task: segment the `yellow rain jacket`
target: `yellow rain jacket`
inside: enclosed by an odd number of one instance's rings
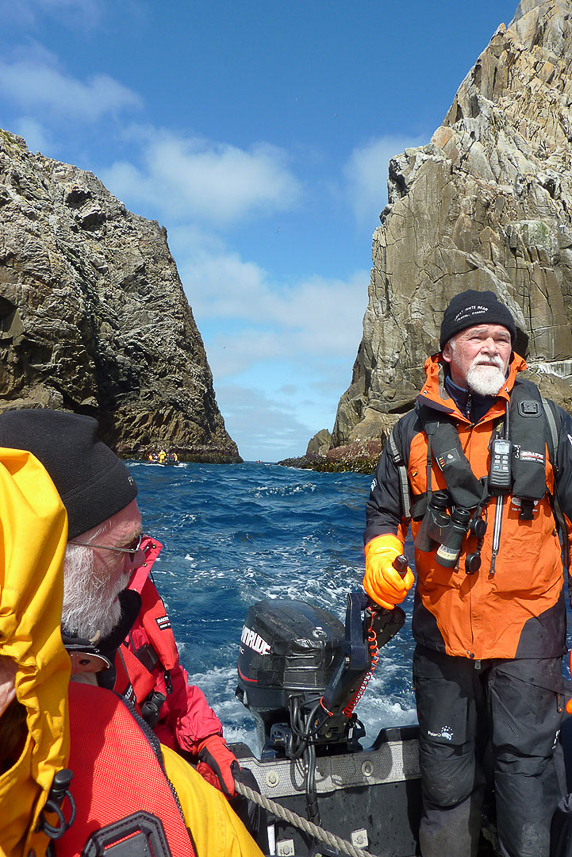
[[[63,588],[62,566],[67,537],[67,516],[56,489],[42,465],[28,452],[0,448],[0,657],[10,658],[16,665],[16,698],[25,707],[27,736],[23,751],[15,764],[0,776],[0,854],[7,857],[27,857],[31,849],[39,856],[45,853],[50,839],[35,830],[55,773],[66,766],[69,750],[67,691],[70,673],[70,661],[62,643],[60,629]]]
[[[51,840],[37,828],[56,771],[66,767],[69,756],[68,686],[71,666],[69,657],[62,644],[60,629],[63,588],[63,561],[67,538],[67,516],[53,483],[44,468],[30,452],[0,448],[0,658],[7,658],[16,665],[16,697],[25,710],[25,742],[19,757],[11,767],[0,772],[0,857],[43,857]],[[208,784],[186,762],[166,748],[162,748],[167,775],[177,791],[186,825],[191,830],[197,857],[262,857],[260,851],[222,794]]]

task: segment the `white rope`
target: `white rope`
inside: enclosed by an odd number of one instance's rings
[[[318,839],[352,857],[376,857],[367,851],[356,847],[349,842],[321,828],[263,795],[254,791],[242,783],[235,781],[235,787],[237,792],[281,819],[298,827],[313,837]]]

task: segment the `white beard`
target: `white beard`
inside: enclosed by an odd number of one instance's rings
[[[93,549],[83,546],[68,544],[64,561],[64,591],[62,613],[62,625],[67,632],[89,640],[94,639],[99,631],[102,637],[107,636],[118,623],[121,617],[121,605],[116,596],[127,586],[130,574],[125,572],[118,575],[97,575],[94,565]]]
[[[467,383],[470,389],[479,395],[484,396],[496,396],[505,380],[505,374],[503,370],[503,364],[500,357],[496,356],[483,363],[481,358],[476,357],[467,374]]]

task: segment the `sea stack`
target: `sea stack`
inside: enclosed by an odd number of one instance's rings
[[[363,331],[350,386],[339,403],[331,446],[340,447],[383,441],[399,414],[411,409],[422,382],[425,357],[439,350],[439,328],[443,310],[453,295],[465,289],[493,290],[512,312],[518,325],[517,350],[526,356],[532,377],[543,391],[570,412],[572,401],[572,4],[569,0],[523,0],[508,28],[502,23],[461,85],[450,110],[428,145],[407,150],[391,160],[389,170],[389,200],[373,238],[373,267]]]
[[[23,407],[48,407],[92,415],[100,420],[101,438],[123,456],[144,455],[151,447],[164,446],[177,451],[180,458],[213,462],[236,462],[241,460],[235,443],[227,433],[215,399],[212,377],[201,338],[167,243],[166,230],[157,223],[131,213],[91,173],[28,151],[24,139],[0,130],[0,409]]]

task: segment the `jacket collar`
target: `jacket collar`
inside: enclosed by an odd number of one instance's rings
[[[472,421],[460,411],[455,402],[450,396],[444,384],[445,374],[445,365],[441,352],[433,355],[426,360],[424,367],[426,379],[418,397],[417,402],[431,407],[441,412],[446,413],[469,425]],[[514,351],[509,364],[509,372],[505,384],[501,387],[494,403],[481,420],[494,420],[504,414],[506,403],[510,401],[510,393],[514,385],[518,373],[524,371],[527,367],[525,360]]]

